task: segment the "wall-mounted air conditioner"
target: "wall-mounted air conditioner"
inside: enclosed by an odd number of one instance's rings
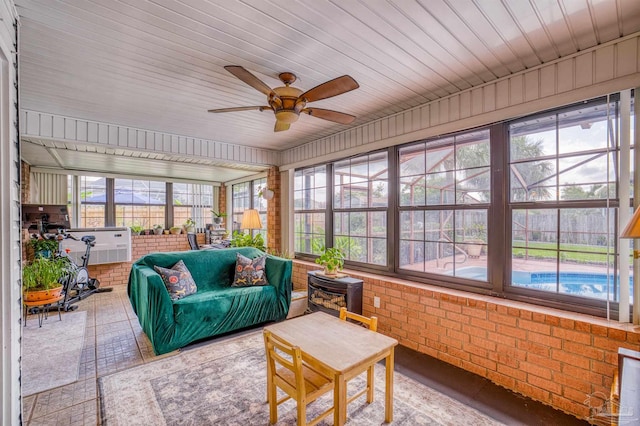
[[[131,236],[130,229],[125,227],[119,228],[84,228],[70,229],[68,232],[79,239],[87,235],[91,235],[95,236],[95,245],[91,250],[89,261],[89,265],[127,262],[131,261]],[[61,250],[70,249],[69,255],[78,265],[82,264],[81,256],[85,254],[86,248],[85,243],[68,238],[60,242],[60,246]]]

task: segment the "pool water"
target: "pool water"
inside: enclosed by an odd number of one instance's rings
[[[613,293],[615,285],[617,292],[619,288],[614,281],[614,277],[605,273],[583,272],[560,272],[559,275],[554,271],[532,272],[512,271],[512,286],[523,287],[539,290],[564,293],[583,296],[593,298],[607,299],[607,294]],[[483,267],[477,267],[472,267],[461,268],[456,270],[456,276],[477,280],[487,281],[487,269]],[[633,295],[633,277],[630,277],[630,295]],[[619,277],[615,277],[615,279],[619,281]]]

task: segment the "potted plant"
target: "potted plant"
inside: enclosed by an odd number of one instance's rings
[[[227,214],[223,212],[217,212],[213,210],[211,210],[212,214],[214,215],[213,220],[214,223],[218,225],[222,224],[223,218],[227,216]]]
[[[486,230],[484,224],[479,223],[472,226],[469,236],[464,239],[464,244],[467,254],[471,258],[478,258],[481,254],[486,242]]]
[[[140,235],[144,228],[140,225],[133,225],[130,227],[132,235]]]
[[[262,234],[257,234],[254,236],[248,233],[244,233],[237,231],[235,231],[232,238],[230,242],[230,247],[253,247],[266,252],[266,248]]]
[[[196,223],[192,218],[188,218],[183,225],[187,233],[191,233],[195,232],[195,227]]]
[[[262,198],[266,200],[270,200],[273,199],[274,195],[274,191],[270,189],[268,189],[265,185],[264,187],[260,186],[257,193],[258,197]]]
[[[342,269],[344,264],[345,256],[344,252],[341,249],[333,247],[334,248],[325,248],[321,256],[315,259],[315,263],[324,266],[324,273],[326,276],[333,277],[337,276],[338,271]]]
[[[170,234],[174,235],[181,234],[182,228],[180,227],[174,226],[169,229],[170,233]]]
[[[34,250],[34,254],[36,258],[41,257],[50,258],[52,254],[56,252],[58,248],[58,241],[54,239],[46,239],[38,238],[36,239],[31,239],[29,242],[30,247]]]
[[[63,287],[61,279],[69,275],[72,269],[68,268],[69,264],[67,258],[57,257],[53,257],[49,258],[39,257],[24,266],[22,272],[22,282],[24,297],[24,301],[29,302],[44,301],[57,298],[62,294]]]
[[[157,224],[153,226],[153,231],[155,235],[161,235],[163,231],[163,225]]]

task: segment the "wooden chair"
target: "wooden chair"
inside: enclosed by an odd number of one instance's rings
[[[197,234],[193,233],[187,233],[187,237],[190,247],[191,250],[200,250],[199,243],[198,245],[197,238]]]
[[[358,322],[367,327],[372,331],[377,331],[377,317],[373,316],[369,318],[359,314],[347,311],[347,307],[341,307],[339,313],[339,318],[345,321],[348,319]],[[367,395],[367,403],[373,402],[374,396],[374,365],[371,365],[367,371],[367,383],[366,388],[362,390],[348,399],[347,404],[364,394],[366,391]]]
[[[310,368],[303,363],[300,347],[292,346],[265,329],[264,336],[267,364],[267,393],[270,416],[270,424],[275,424],[278,418],[277,406],[293,397],[297,402],[297,426],[311,425],[317,424],[332,413],[334,409],[333,405],[310,422],[306,422],[306,406],[324,394],[333,391],[334,387],[333,379],[329,378]],[[287,395],[283,399],[277,400],[277,388],[282,389]]]

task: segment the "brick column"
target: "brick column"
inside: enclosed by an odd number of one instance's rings
[[[21,201],[24,205],[30,203],[30,187],[31,189],[30,180],[30,165],[22,161],[21,164]]]
[[[266,246],[271,250],[278,252],[282,249],[281,232],[282,227],[281,220],[281,182],[279,169],[277,166],[273,166],[268,170],[267,179],[267,188],[274,192],[274,196],[267,204],[267,219],[268,225]]]
[[[223,182],[219,188],[219,204],[218,211],[221,212],[226,212],[226,187],[224,183]],[[225,219],[225,223],[227,222]]]

